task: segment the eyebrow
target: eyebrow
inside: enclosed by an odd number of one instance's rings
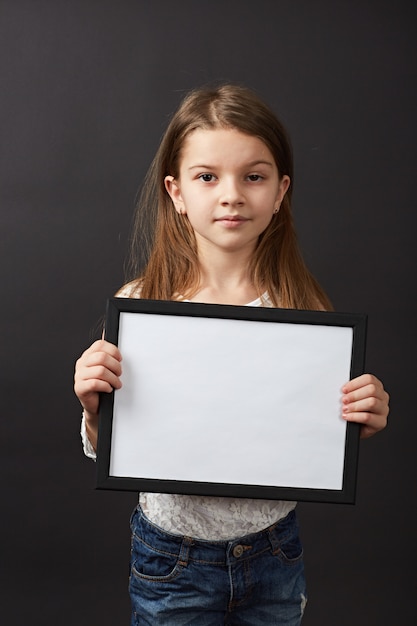
[[[250,168],[255,167],[259,165],[266,165],[270,167],[273,167],[273,163],[270,161],[260,160],[256,160],[254,161],[253,161],[243,165],[243,168]],[[199,164],[190,166],[188,169],[189,170],[197,169],[201,168],[206,169],[215,169],[217,166],[206,164],[202,163],[204,164]]]

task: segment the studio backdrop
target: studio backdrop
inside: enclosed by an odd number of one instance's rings
[[[79,435],[81,408],[72,391],[75,359],[101,334],[106,303],[122,284],[135,198],[170,116],[188,89],[210,82],[234,81],[254,89],[276,112],[290,132],[295,156],[294,218],[305,261],[329,295],[337,312],[368,316],[365,368],[381,378],[392,397],[388,429],[359,445],[356,504],[300,502],[298,509],[304,547],[309,595],[304,626],[411,626],[417,622],[415,599],[416,515],[413,501],[416,483],[415,448],[416,244],[416,56],[415,6],[410,1],[278,0],[214,0],[207,5],[191,0],[37,0],[0,0],[0,114],[1,362],[2,571],[0,620],[6,625],[115,626],[129,623],[128,575],[130,542],[129,517],[138,499],[135,492],[96,490],[96,464],[83,455]]]

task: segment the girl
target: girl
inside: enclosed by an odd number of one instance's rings
[[[271,110],[250,91],[235,85],[195,90],[185,98],[168,127],[146,179],[137,212],[132,249],[134,262],[145,255],[145,269],[119,291],[120,296],[223,304],[331,310],[330,301],[305,266],[298,248],[291,215],[292,154],[286,132]],[[132,605],[132,624],[213,626],[223,624],[297,626],[301,621],[306,601],[301,544],[298,535],[294,502],[255,500],[148,493],[141,493],[132,520],[132,547],[130,589]],[[121,388],[122,356],[117,347],[101,339],[84,352],[76,364],[75,391],[83,407],[82,433],[86,454],[94,458],[97,441],[99,394]],[[360,423],[362,437],[369,437],[386,426],[389,398],[380,381],[367,373],[345,384],[342,393],[344,419]]]

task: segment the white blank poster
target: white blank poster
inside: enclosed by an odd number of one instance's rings
[[[114,401],[110,469],[109,476],[122,477],[338,490],[342,488],[345,449],[346,425],[341,416],[341,388],[350,376],[353,335],[352,327],[258,321],[120,312],[119,345],[123,358],[122,388],[114,393]]]

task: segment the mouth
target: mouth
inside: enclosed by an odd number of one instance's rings
[[[218,218],[215,221],[227,227],[231,228],[235,228],[249,221],[248,218],[246,218],[240,215],[225,215]]]

